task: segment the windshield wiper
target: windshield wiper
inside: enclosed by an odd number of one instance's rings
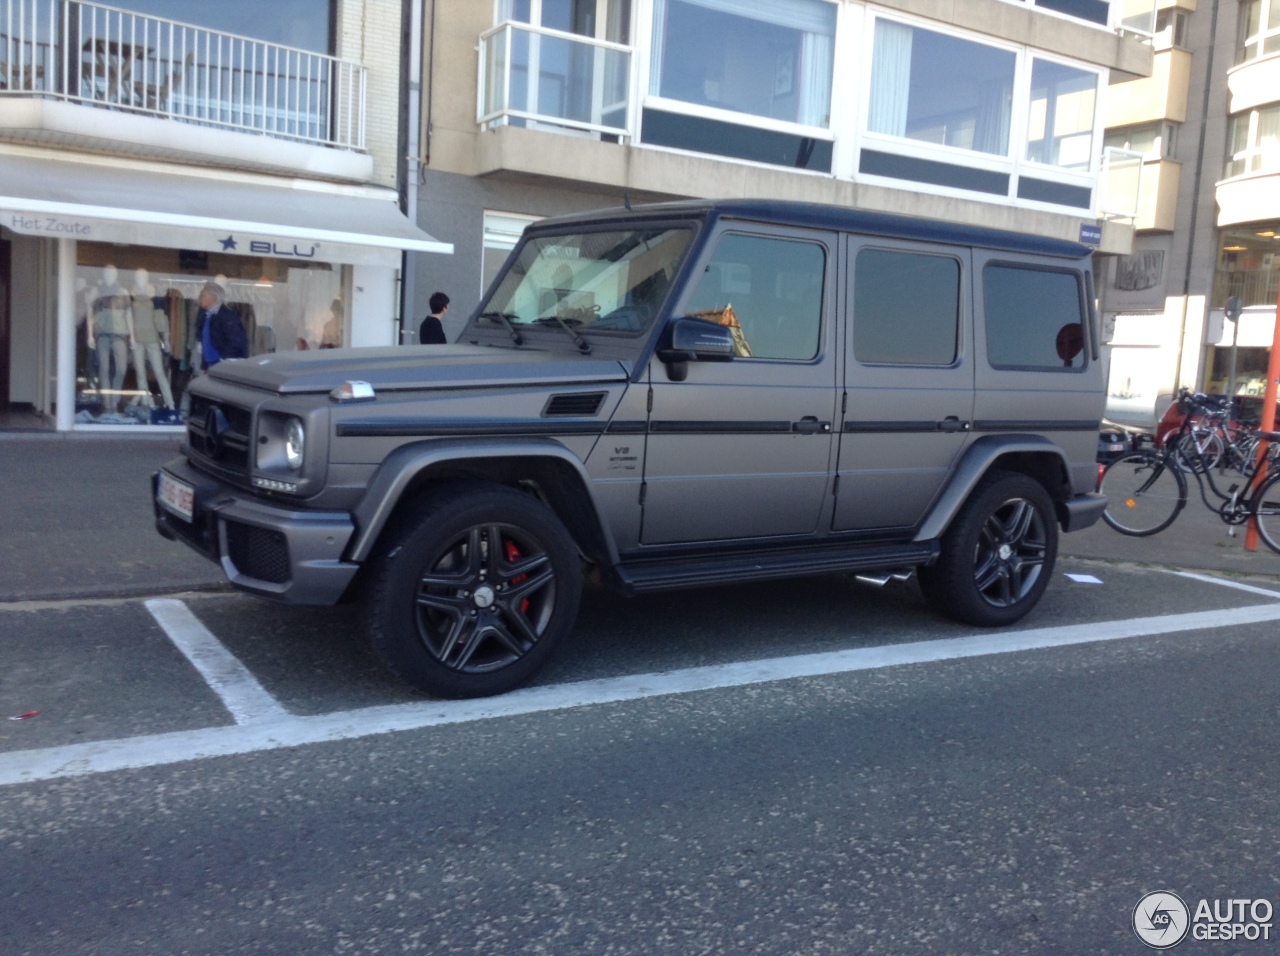
[[[515,345],[519,346],[524,344],[524,339],[512,324],[511,319],[516,318],[515,314],[496,311],[481,312],[478,318],[495,320],[505,327]]]
[[[590,354],[592,350],[591,346],[585,338],[578,332],[564,319],[557,315],[552,315],[534,320],[534,324],[545,325],[553,322],[558,324],[571,338],[578,349],[582,354]]]

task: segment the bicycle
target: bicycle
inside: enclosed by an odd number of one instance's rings
[[[1216,483],[1212,468],[1198,444],[1188,437],[1194,427],[1195,412],[1212,412],[1218,405],[1203,395],[1193,395],[1184,389],[1179,398],[1188,413],[1174,434],[1166,438],[1162,449],[1140,448],[1105,466],[1098,488],[1109,499],[1103,517],[1106,523],[1121,534],[1138,537],[1154,535],[1168,528],[1186,506],[1189,496],[1188,473],[1194,477],[1204,504],[1230,526],[1238,526],[1253,517],[1263,542],[1280,554],[1280,469],[1272,470],[1257,487],[1252,466],[1243,476],[1244,488],[1235,483],[1223,491]],[[1280,432],[1254,432],[1259,441],[1280,442]],[[1217,506],[1209,500],[1210,492],[1221,502]]]

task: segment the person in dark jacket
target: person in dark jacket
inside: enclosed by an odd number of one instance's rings
[[[448,309],[450,300],[445,293],[437,291],[431,297],[429,301],[430,313],[421,323],[418,340],[420,344],[447,344],[447,339],[441,321]]]
[[[218,283],[211,281],[205,284],[199,294],[199,331],[201,347],[201,369],[206,370],[223,359],[248,357],[247,335],[239,314],[225,304],[225,292]]]

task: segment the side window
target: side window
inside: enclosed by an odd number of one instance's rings
[[[960,309],[960,263],[952,257],[876,249],[863,249],[857,254],[854,281],[853,344],[855,358],[859,363],[921,366],[950,366],[957,358]]]
[[[1040,370],[1083,369],[1085,363],[1084,314],[1078,273],[1009,265],[987,265],[983,274],[988,360],[993,368]]]
[[[818,355],[826,258],[825,248],[813,242],[731,234],[722,237],[685,311],[736,328],[738,354],[746,358],[809,360]]]

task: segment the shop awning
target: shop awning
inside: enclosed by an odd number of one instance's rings
[[[212,171],[202,175],[123,168],[103,162],[66,162],[9,154],[0,159],[0,224],[22,234],[256,256],[268,256],[355,264],[398,265],[401,250],[450,254],[454,248],[422,231],[400,211],[393,191],[365,187],[337,187],[310,181],[290,181],[286,186],[219,178]]]

